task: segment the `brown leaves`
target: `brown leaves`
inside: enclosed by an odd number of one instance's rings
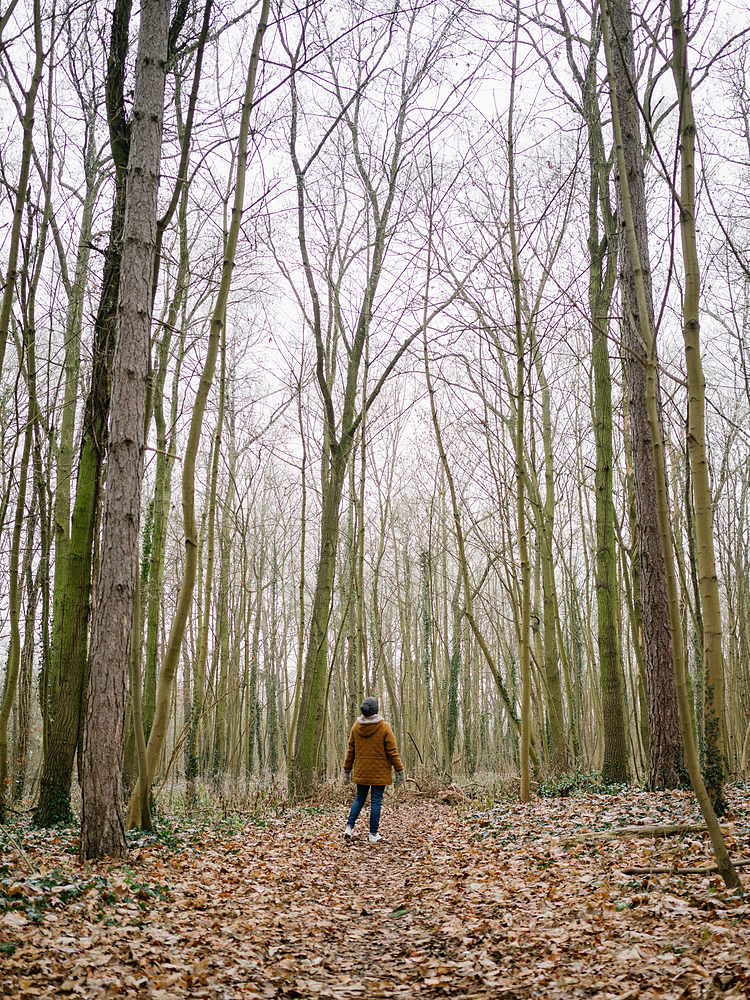
[[[709,845],[701,835],[668,844],[643,838],[563,846],[562,839],[585,825],[594,830],[610,824],[629,825],[641,807],[644,821],[684,820],[691,800],[668,793],[663,797],[592,796],[522,805],[506,803],[475,817],[432,802],[386,804],[382,826],[385,842],[370,847],[362,817],[352,844],[343,841],[344,816],[333,810],[295,813],[286,821],[232,835],[205,832],[200,842],[187,838],[175,852],[142,844],[139,859],[86,876],[67,856],[35,855],[69,892],[86,878],[97,880],[80,896],[41,911],[39,924],[14,908],[0,916],[1,990],[17,998],[42,996],[164,998],[375,997],[651,998],[750,997],[750,913],[743,899],[721,892],[713,878],[678,879],[663,875],[634,882],[618,872],[627,862],[663,859],[705,863]],[[25,885],[26,871],[21,864],[6,886]],[[748,850],[738,829],[736,851]]]

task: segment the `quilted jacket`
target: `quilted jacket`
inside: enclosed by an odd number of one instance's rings
[[[367,785],[392,785],[392,767],[398,772],[403,771],[404,766],[399,755],[393,731],[389,725],[379,714],[370,718],[359,717],[352,727],[348,744],[348,749],[344,765],[344,771],[353,771],[352,776],[353,783]]]

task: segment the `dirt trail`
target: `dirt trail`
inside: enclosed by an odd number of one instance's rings
[[[1,929],[17,943],[1,972],[0,993],[21,998],[56,996],[159,998],[227,998],[316,997],[344,1000],[359,997],[426,997],[631,998],[750,997],[750,907],[740,899],[729,900],[706,881],[705,892],[679,894],[669,879],[636,885],[617,872],[627,861],[653,850],[653,842],[563,848],[551,807],[508,806],[501,827],[431,802],[403,802],[395,808],[390,798],[383,809],[381,844],[368,845],[366,811],[361,815],[353,843],[343,840],[344,808],[303,811],[223,837],[198,832],[194,842],[171,853],[159,845],[142,849],[124,866],[101,866],[98,873],[113,889],[109,896],[93,889],[65,907],[46,911],[40,924],[5,921]]]

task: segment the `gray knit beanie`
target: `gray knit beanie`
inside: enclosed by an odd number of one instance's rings
[[[377,698],[373,697],[368,697],[363,702],[360,708],[362,716],[367,717],[368,718],[377,714],[379,707]]]

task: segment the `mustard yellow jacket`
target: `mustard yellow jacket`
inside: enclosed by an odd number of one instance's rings
[[[404,771],[404,766],[399,755],[393,731],[381,716],[378,715],[366,720],[361,716],[354,724],[351,730],[346,758],[344,764],[344,772],[353,771],[352,777],[353,783],[367,785],[392,785],[392,767],[398,772]]]

